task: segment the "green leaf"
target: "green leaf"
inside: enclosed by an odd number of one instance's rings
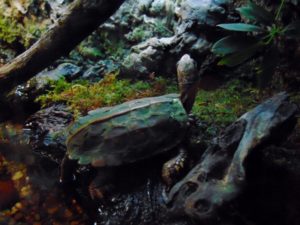
[[[272,46],[271,48],[266,51],[263,57],[263,59],[261,67],[261,71],[260,71],[258,79],[259,85],[260,88],[264,88],[268,86],[270,83],[274,74],[280,58],[278,49],[276,46]]]
[[[250,20],[251,20],[267,25],[271,25],[274,20],[274,16],[268,11],[263,8],[264,7],[259,6],[252,2],[249,2],[248,5],[236,9],[241,15]]]
[[[225,24],[218,24],[217,26],[227,30],[243,32],[260,32],[265,31],[260,27],[255,25],[242,23],[229,23]]]
[[[258,42],[258,40],[253,37],[247,36],[228,36],[226,37],[225,37],[216,42],[212,47],[212,52],[217,55],[225,55],[233,53],[247,48],[252,45],[256,42]]]
[[[286,26],[285,30],[284,28],[284,33],[287,37],[294,38],[300,38],[300,20],[296,20],[298,21],[295,21]]]
[[[257,43],[243,50],[229,55],[224,57],[219,61],[218,65],[225,65],[231,67],[237,66],[250,58],[256,53],[258,52],[258,51],[262,46],[262,44],[261,43]]]

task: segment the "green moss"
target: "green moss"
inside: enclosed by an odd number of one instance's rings
[[[8,44],[11,44],[17,40],[17,39],[20,35],[21,31],[20,27],[16,24],[16,22],[8,18],[2,17],[0,13],[0,39],[4,42]]]
[[[0,8],[0,39],[2,43],[10,45],[16,43],[20,44],[26,48],[33,44],[34,41],[40,37],[41,33],[45,31],[48,23],[40,21],[35,17],[24,17],[23,16],[21,20],[19,15],[11,15],[7,16],[5,13],[5,8]]]
[[[166,23],[160,20],[157,20],[154,25],[154,32],[158,35],[162,37],[167,37],[172,35],[173,34],[173,30],[172,32],[167,26]]]
[[[49,24],[50,24],[48,20],[41,21],[34,17],[27,17],[29,18],[24,18],[23,23],[21,26],[21,32],[22,30],[20,43],[26,48],[30,47],[42,34],[42,33],[46,32],[47,29]]]
[[[89,59],[93,61],[96,61],[100,59],[110,59],[118,61],[122,60],[129,51],[128,48],[120,37],[115,36],[106,32],[100,31],[96,31],[91,35],[79,44],[75,50],[71,52],[71,57],[77,57],[78,52],[81,57]]]
[[[170,30],[169,30],[167,26],[165,21],[161,20],[157,20],[153,23],[146,24],[142,24],[134,28],[131,32],[126,35],[126,38],[130,41],[136,43],[140,43],[138,42],[144,41],[152,37],[167,37],[172,35],[174,33]]]
[[[43,107],[47,106],[53,103],[63,102],[70,106],[71,110],[76,114],[86,114],[87,111],[101,107],[119,104],[125,101],[145,97],[161,95],[173,89],[166,87],[170,86],[174,86],[174,84],[167,80],[162,78],[157,78],[149,82],[140,81],[133,83],[129,80],[118,80],[115,74],[106,75],[104,79],[97,83],[91,84],[86,81],[80,81],[69,83],[62,79],[51,83],[53,89],[46,94],[38,97],[37,101],[41,103]]]
[[[80,54],[84,57],[92,59],[96,59],[101,58],[105,55],[97,48],[95,47],[86,46],[82,44],[80,46],[79,44],[78,50]]]
[[[226,85],[219,89],[212,91],[199,90],[196,99],[192,112],[201,120],[210,124],[225,126],[233,122],[240,116],[244,113],[252,108],[258,103],[259,95],[259,91],[253,88],[248,85],[243,84],[237,80],[235,80],[226,84]]]
[[[177,83],[158,77],[150,81],[141,81],[133,82],[127,79],[119,80],[115,74],[110,75],[106,75],[104,79],[99,82],[91,84],[86,81],[78,81],[70,83],[62,79],[51,83],[52,89],[47,94],[40,96],[37,100],[44,107],[54,103],[62,102],[67,104],[75,114],[86,114],[87,111],[101,107],[119,104],[125,101],[140,98],[160,95],[168,93],[178,93]],[[237,119],[241,115],[255,106],[261,98],[258,90],[251,87],[236,80],[228,83],[219,89],[212,91],[199,90],[195,102],[192,112],[198,118],[205,123],[219,126],[226,126]]]
[[[129,41],[138,43],[139,42],[143,41],[149,38],[153,35],[151,31],[149,31],[149,27],[147,31],[147,28],[144,26],[146,25],[141,25],[141,26],[134,28],[130,33],[126,35],[126,37]]]

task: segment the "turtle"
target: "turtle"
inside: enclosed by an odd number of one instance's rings
[[[64,158],[61,164],[60,179],[62,183],[66,183],[73,179],[74,167],[78,165],[89,165],[97,169],[97,174],[93,180],[89,185],[89,191],[91,199],[103,199],[105,191],[107,190],[110,173],[106,172],[108,168],[114,169],[120,166],[137,162],[163,153],[178,147],[179,153],[177,156],[165,163],[162,169],[162,178],[168,188],[172,185],[173,179],[186,164],[187,152],[184,144],[190,125],[189,115],[194,102],[197,91],[197,84],[198,76],[196,63],[187,53],[179,61],[177,65],[177,72],[180,94],[171,94],[155,97],[150,97],[133,100],[114,106],[101,108],[91,111],[85,116],[79,118],[70,125],[66,142],[67,150]]]

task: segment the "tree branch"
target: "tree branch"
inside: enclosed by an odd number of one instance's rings
[[[59,19],[55,25],[51,28],[33,45],[26,51],[7,64],[0,68],[0,88],[2,92],[9,90],[15,86],[24,82],[29,79],[48,66],[55,60],[62,56],[66,55],[82,41],[86,37],[89,35],[111,16],[122,4],[126,0],[75,0],[75,2],[71,3],[65,14]]]

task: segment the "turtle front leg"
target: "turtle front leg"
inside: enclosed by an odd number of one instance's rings
[[[180,147],[179,152],[175,157],[165,163],[164,164],[162,170],[162,178],[167,187],[167,191],[168,190],[184,175],[186,170],[187,170],[188,164],[188,154],[186,149],[182,147]]]
[[[60,183],[65,184],[72,183],[75,179],[75,170],[77,165],[77,161],[76,160],[72,160],[66,155],[65,155],[61,163],[60,170]]]
[[[98,168],[97,170],[97,174],[90,184],[88,188],[89,193],[91,198],[94,200],[94,199],[103,200],[106,194],[107,193],[113,189],[113,184],[115,172],[115,170],[111,168]]]

